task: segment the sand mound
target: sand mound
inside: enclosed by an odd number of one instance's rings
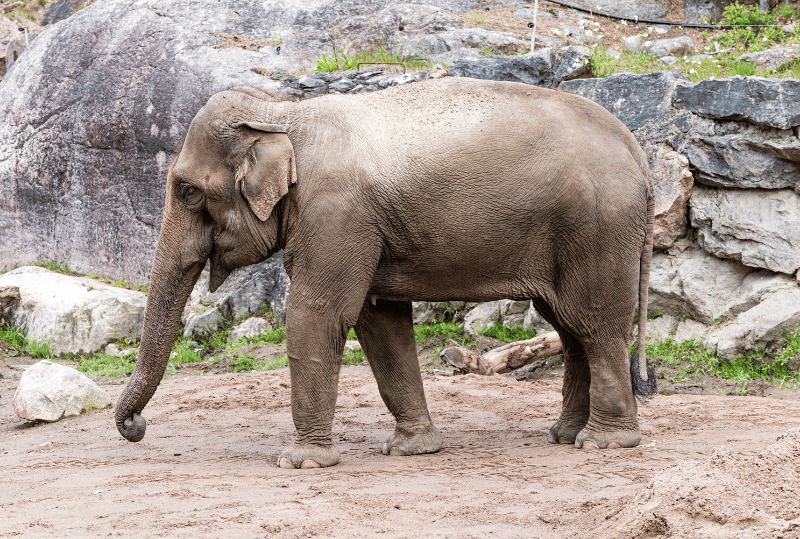
[[[734,454],[723,448],[716,448],[708,461],[689,461],[662,471],[615,516],[611,518],[613,537],[626,538],[660,537],[705,538],[800,539],[800,429],[794,428],[778,438],[777,442],[755,456],[745,456]]]

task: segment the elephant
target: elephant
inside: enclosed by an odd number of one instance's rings
[[[332,428],[343,349],[349,329],[353,328],[367,356],[381,396],[397,424],[381,451],[389,456],[438,452],[444,442],[428,411],[413,332],[411,301],[489,301],[504,298],[529,301],[558,332],[565,352],[561,415],[549,431],[548,441],[592,449],[634,447],[641,440],[633,378],[648,379],[642,339],[645,333],[648,282],[653,242],[653,185],[645,154],[629,130],[604,108],[578,95],[516,83],[444,77],[356,95],[329,94],[297,102],[279,91],[239,87],[214,94],[194,117],[178,155],[169,167],[163,219],[156,248],[139,355],[132,375],[114,410],[117,429],[133,443],[143,438],[147,424],[141,414],[163,376],[186,302],[207,261],[210,266],[209,290],[216,291],[233,269],[259,262],[282,250],[291,286],[285,318],[296,442],[277,458],[283,468],[328,467],[340,462]],[[638,301],[640,371],[634,370],[628,347]]]

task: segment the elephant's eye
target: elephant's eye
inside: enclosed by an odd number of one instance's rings
[[[180,199],[186,204],[192,205],[198,203],[200,200],[201,191],[193,185],[187,184],[180,184],[179,193]]]

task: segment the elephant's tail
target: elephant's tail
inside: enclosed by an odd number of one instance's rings
[[[657,392],[656,378],[654,369],[648,366],[645,349],[649,280],[652,257],[654,228],[654,192],[648,169],[645,164],[648,180],[646,235],[640,261],[638,340],[638,352],[631,357],[630,365],[634,394],[642,400],[646,400]]]

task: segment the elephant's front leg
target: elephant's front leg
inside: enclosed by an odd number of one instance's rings
[[[442,448],[442,436],[432,423],[426,404],[413,330],[411,302],[378,300],[374,303],[368,299],[364,304],[355,329],[377,381],[380,393],[386,405],[396,420],[396,430],[384,444],[382,452],[388,455],[410,455],[436,452]]]
[[[287,349],[290,367],[292,414],[297,433],[297,443],[282,452],[277,463],[283,468],[312,468],[333,466],[339,462],[339,453],[332,439],[332,426],[336,401],[339,374],[345,339],[341,319],[318,301],[305,303],[296,294],[294,298],[290,295],[290,303],[287,312]]]

